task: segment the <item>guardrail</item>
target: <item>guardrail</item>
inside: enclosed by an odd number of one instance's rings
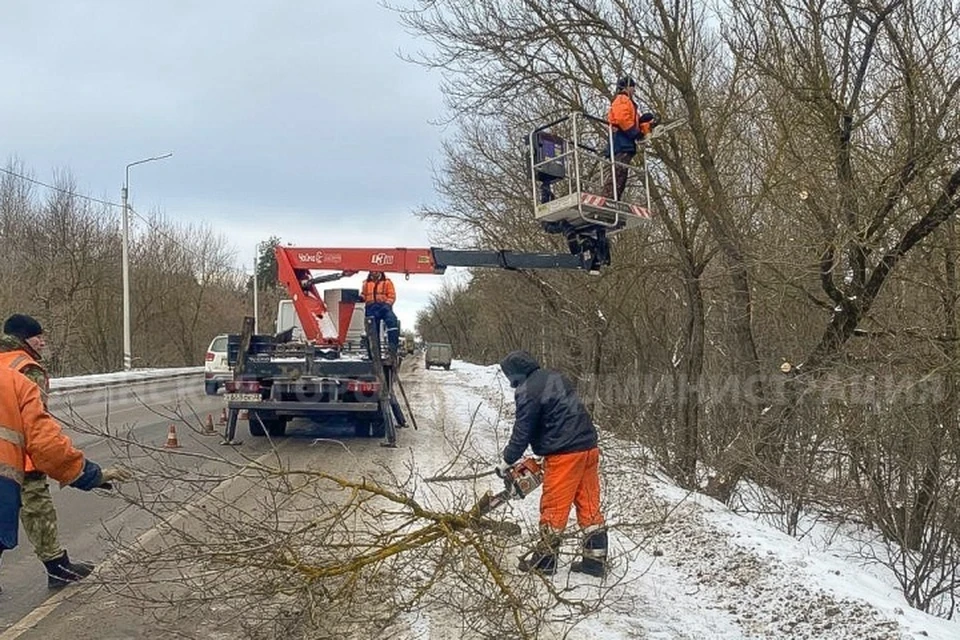
[[[73,392],[129,386],[137,386],[157,382],[201,375],[204,370],[203,366],[166,369],[150,369],[146,370],[64,378],[55,378],[50,380],[50,395],[65,395]]]

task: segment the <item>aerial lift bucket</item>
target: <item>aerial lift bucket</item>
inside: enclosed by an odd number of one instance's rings
[[[605,121],[583,113],[576,112],[531,131],[529,138],[529,156],[534,215],[548,232],[560,233],[582,229],[603,229],[608,236],[639,226],[652,217],[646,163],[646,153],[641,154],[643,160],[641,166],[631,166],[616,160],[612,152],[612,130]],[[626,187],[623,193],[619,193],[617,176],[627,175]]]

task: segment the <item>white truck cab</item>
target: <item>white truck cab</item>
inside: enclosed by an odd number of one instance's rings
[[[301,342],[305,340],[303,329],[298,317],[292,300],[279,300],[275,331],[278,334],[293,328],[293,332],[292,341]]]
[[[275,329],[278,334],[293,328],[292,342],[305,342],[305,335],[292,300],[279,300],[276,325]],[[340,302],[344,297],[344,292],[350,291],[354,299],[357,295],[356,290],[340,289],[328,289],[323,291],[324,303],[328,311],[326,316],[321,322],[325,334],[331,332],[335,336],[339,325]],[[364,332],[364,304],[359,302],[355,304],[346,337],[346,344],[359,344]]]

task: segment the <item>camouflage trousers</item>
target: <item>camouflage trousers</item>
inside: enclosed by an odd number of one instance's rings
[[[37,555],[41,561],[53,560],[61,556],[64,551],[60,545],[58,535],[57,516],[46,476],[37,472],[31,472],[26,475],[22,485],[21,492],[22,504],[20,514],[21,523]]]

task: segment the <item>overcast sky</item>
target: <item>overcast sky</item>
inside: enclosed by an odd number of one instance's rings
[[[398,51],[413,52],[422,45],[405,34],[395,15],[372,0],[203,0],[49,0],[4,3],[0,32],[0,75],[8,89],[0,107],[0,155],[19,158],[39,179],[50,179],[55,168],[70,169],[81,191],[117,201],[126,163],[171,151],[173,158],[131,168],[131,204],[141,212],[159,209],[174,219],[207,221],[223,231],[240,256],[237,261],[250,269],[255,244],[273,235],[299,246],[431,246],[427,227],[411,214],[418,206],[433,201],[432,165],[438,162],[442,130],[433,124],[444,116],[438,75],[399,59]],[[423,276],[409,280],[395,278],[400,298],[395,309],[406,327],[412,327],[416,311],[441,284],[439,277]]]

